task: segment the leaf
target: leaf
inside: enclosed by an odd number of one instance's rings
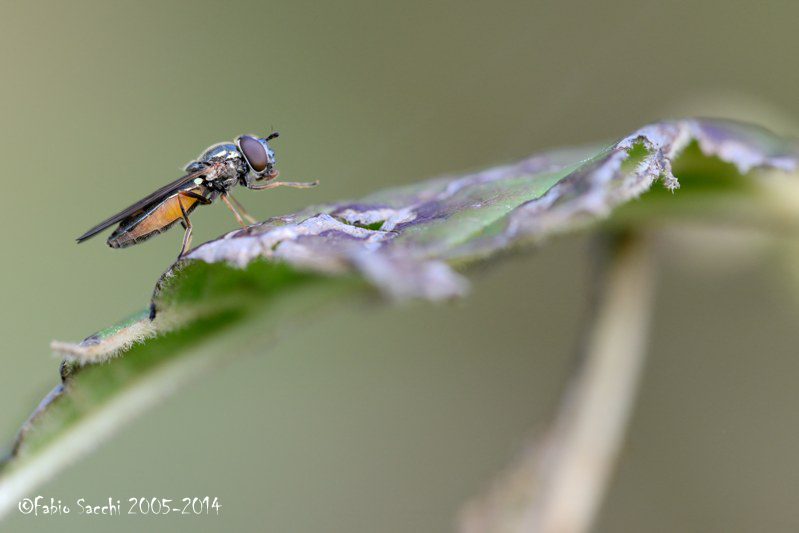
[[[632,229],[666,221],[671,217],[702,217],[716,221],[732,215],[750,222],[795,223],[796,209],[774,212],[765,180],[753,168],[796,172],[799,154],[796,143],[752,125],[723,121],[688,119],[651,124],[612,144],[547,152],[516,163],[458,177],[436,179],[372,194],[360,200],[315,206],[228,234],[194,248],[186,258],[172,265],[157,283],[150,308],[76,343],[53,342],[52,348],[66,359],[62,367],[63,382],[50,394],[23,427],[0,475],[0,516],[25,493],[190,379],[241,353],[262,350],[265,343],[302,318],[343,297],[361,298],[375,288],[392,300],[423,299],[437,302],[465,295],[469,284],[458,269],[558,234],[583,229],[613,215],[606,223]],[[662,186],[634,202],[658,180]]]

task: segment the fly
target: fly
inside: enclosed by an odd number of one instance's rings
[[[185,175],[159,189],[120,212],[93,227],[76,240],[79,244],[117,223],[117,227],[108,238],[107,244],[113,248],[121,248],[137,244],[167,230],[179,221],[185,230],[178,259],[182,257],[191,244],[192,226],[188,215],[199,205],[210,205],[217,197],[221,198],[242,227],[247,227],[245,220],[251,224],[257,222],[229,192],[234,186],[241,185],[253,190],[264,190],[282,186],[296,188],[307,188],[315,186],[318,182],[305,183],[272,181],[279,175],[274,166],[276,161],[273,151],[267,142],[279,136],[276,131],[264,138],[247,135],[239,136],[234,143],[220,143],[207,148],[198,159],[185,166]]]

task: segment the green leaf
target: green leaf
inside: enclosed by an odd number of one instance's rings
[[[724,221],[726,216],[754,224],[768,223],[796,229],[798,209],[773,209],[777,195],[758,170],[796,171],[799,151],[795,142],[757,127],[733,122],[690,119],[651,124],[614,143],[543,153],[513,164],[456,177],[442,178],[371,194],[360,200],[315,206],[230,233],[199,246],[165,272],[154,289],[151,308],[105,329],[76,344],[54,341],[52,348],[64,357],[63,382],[50,394],[23,427],[0,475],[0,516],[27,492],[187,381],[242,353],[260,351],[277,335],[341,298],[360,298],[378,291],[389,301],[410,299],[445,300],[466,295],[469,285],[460,270],[514,248],[537,243],[556,234],[585,229],[600,222],[633,230],[665,223],[674,218]]]

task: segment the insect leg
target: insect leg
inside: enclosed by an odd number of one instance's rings
[[[228,194],[222,193],[220,196],[226,205],[231,211],[234,215],[239,224],[244,228],[248,227],[238,212],[228,198]]]
[[[257,220],[249,214],[240,202],[234,197],[229,193],[227,193],[227,196],[233,203],[238,209],[243,217],[251,224],[256,224]]]
[[[184,235],[181,249],[178,255],[178,259],[182,258],[185,252],[189,247],[191,242],[192,234],[192,226],[190,221],[181,201],[181,197],[183,196],[183,192],[177,194],[177,200],[182,214],[184,227],[186,228]]]
[[[276,187],[283,186],[293,188],[297,188],[301,189],[315,187],[319,182],[318,180],[313,182],[274,182],[270,183],[260,186],[252,186],[248,188],[255,190],[264,190],[271,189]]]
[[[207,205],[212,204],[212,199],[207,198],[203,196],[192,191],[182,191],[181,194],[190,198],[198,200],[200,204]]]

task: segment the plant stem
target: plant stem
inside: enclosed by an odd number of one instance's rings
[[[589,530],[596,515],[615,463],[631,411],[643,365],[653,297],[653,264],[647,239],[639,236],[624,235],[613,238],[594,316],[587,332],[585,348],[575,372],[570,378],[553,421],[540,440],[528,449],[516,466],[498,482],[485,499],[469,506],[464,515],[462,531],[472,533],[487,531],[495,532],[580,533]]]

